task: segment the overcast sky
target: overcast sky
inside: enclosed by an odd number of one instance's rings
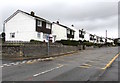
[[[2,31],[2,27],[3,21],[7,18],[17,10],[19,9],[29,13],[30,11],[34,11],[35,13],[35,15],[37,15],[46,19],[47,19],[52,22],[55,21],[59,20],[60,23],[65,25],[69,26],[73,24],[77,29],[83,29],[88,32],[96,35],[105,37],[105,30],[109,31],[108,32],[108,37],[115,38],[119,37],[118,36],[118,0],[110,0],[106,1],[102,0],[90,0],[92,1],[84,0],[3,0],[0,9],[1,14],[0,15],[0,19],[3,19],[1,20],[0,21],[0,26],[1,24],[0,32]]]

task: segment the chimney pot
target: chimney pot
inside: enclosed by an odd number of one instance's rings
[[[31,10],[31,15],[34,16],[34,12],[32,11]]]
[[[74,25],[70,25],[73,27],[74,27]]]
[[[59,21],[57,21],[57,24],[59,24]]]

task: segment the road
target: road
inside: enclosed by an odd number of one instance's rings
[[[118,81],[116,80],[120,81],[119,74],[120,76],[120,71],[119,73],[120,69],[120,67],[117,65],[120,64],[119,61],[120,63],[120,57],[119,57],[112,63],[111,67],[110,67],[102,74],[103,75],[99,77],[98,81]],[[119,78],[119,79],[118,80],[118,78]]]
[[[112,58],[118,53],[118,48],[116,47],[111,47],[105,48],[105,47],[103,48],[98,48],[86,50],[83,50],[73,54],[69,54],[62,56],[53,58],[52,60],[48,61],[40,61],[35,59],[30,62],[26,63],[23,62],[22,64],[10,65],[6,66],[9,62],[12,64],[11,61],[4,61],[4,66],[2,66],[1,65],[2,71],[2,80],[5,81],[98,81],[102,80],[117,81],[118,75],[114,75],[114,79],[109,78],[110,76],[107,78],[106,77],[107,73],[111,73],[109,72],[103,74],[103,78],[100,77],[101,73],[103,73],[104,69],[101,69],[105,67],[107,63],[109,63]],[[118,71],[118,68],[115,67],[115,71]],[[105,71],[110,71],[109,68]],[[106,79],[104,79],[105,77]]]

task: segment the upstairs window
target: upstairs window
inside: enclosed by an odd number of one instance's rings
[[[51,27],[51,25],[47,23],[46,24],[46,28],[50,29]]]
[[[67,34],[70,34],[70,31],[71,30],[67,29]]]
[[[42,21],[38,20],[37,22],[37,26],[42,27]]]
[[[72,35],[74,35],[74,31],[72,31]]]
[[[82,35],[82,31],[80,30],[79,29],[79,34]]]
[[[15,33],[10,33],[10,38],[15,38]]]

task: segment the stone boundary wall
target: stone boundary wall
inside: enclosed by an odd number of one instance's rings
[[[50,45],[48,49],[48,45],[46,44],[3,44],[2,47],[2,57],[15,57],[13,58],[17,57],[15,58],[22,57],[44,57],[55,56],[63,54],[67,54],[68,53],[77,51],[81,49],[81,46],[71,46],[57,45]]]

